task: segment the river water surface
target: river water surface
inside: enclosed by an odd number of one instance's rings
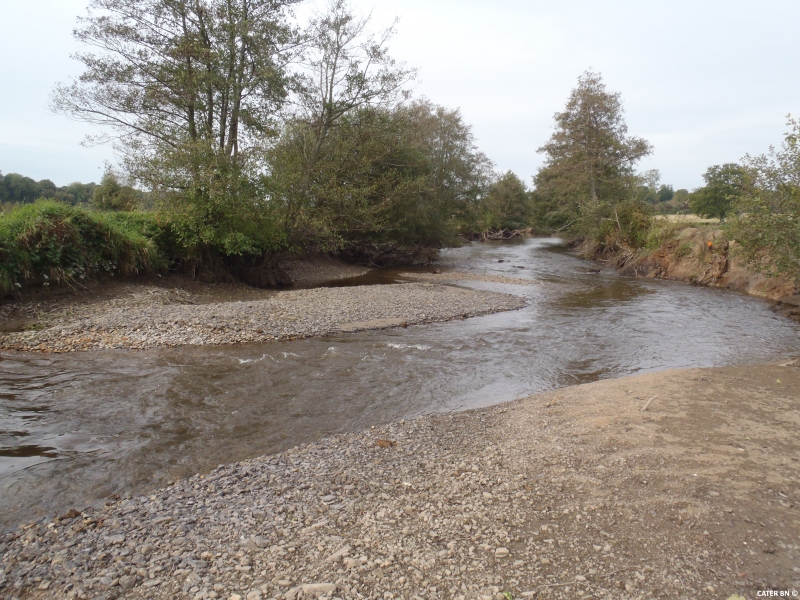
[[[87,504],[106,495],[145,492],[178,477],[343,432],[428,413],[446,412],[490,405],[556,387],[669,368],[746,364],[800,353],[800,325],[772,313],[768,302],[734,293],[671,282],[625,278],[568,254],[555,239],[532,238],[513,242],[476,244],[444,252],[440,267],[529,279],[529,286],[467,281],[461,285],[522,295],[529,303],[521,310],[450,322],[262,345],[202,347],[140,351],[99,351],[60,355],[0,353],[0,524],[4,527]]]

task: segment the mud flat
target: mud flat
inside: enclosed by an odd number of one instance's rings
[[[249,599],[348,598],[500,599],[504,591],[516,598],[727,598],[735,593],[753,599],[759,591],[800,589],[800,438],[800,368],[797,360],[762,366],[668,371],[566,388],[486,409],[406,421],[327,439],[290,451],[230,465],[180,481],[147,497],[117,499],[17,529],[0,539],[0,594],[5,598]]]
[[[84,302],[55,303],[45,306],[38,304],[11,304],[0,308],[0,319],[20,324],[17,331],[0,331],[0,350],[55,352],[116,348],[131,349],[276,341],[337,333],[450,320],[521,308],[526,303],[520,297],[495,292],[472,290],[430,283],[323,288],[272,292],[257,291],[262,297],[235,301],[201,302],[187,290],[138,285],[120,289],[109,297],[90,298]]]

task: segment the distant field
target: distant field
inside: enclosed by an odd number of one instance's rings
[[[720,219],[716,218],[702,218],[694,214],[687,214],[683,215],[659,215],[655,216],[655,219],[664,220],[671,222],[681,222],[702,223],[715,224],[720,223]]]

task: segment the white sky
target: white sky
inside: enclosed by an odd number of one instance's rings
[[[641,163],[641,169],[659,168],[663,182],[690,189],[702,185],[701,175],[709,165],[739,160],[745,153],[758,154],[781,142],[787,112],[800,113],[799,37],[800,3],[796,0],[527,0],[389,0],[351,0],[360,12],[372,12],[376,29],[400,16],[399,33],[392,43],[393,56],[420,70],[415,92],[448,107],[460,107],[465,121],[472,125],[480,148],[503,170],[513,170],[528,183],[543,159],[536,151],[552,133],[553,113],[562,109],[579,75],[588,68],[601,72],[610,91],[621,91],[630,133],[646,137],[655,147],[654,155]],[[80,143],[89,126],[50,113],[47,106],[52,87],[80,73],[80,65],[68,56],[78,48],[70,36],[77,16],[83,14],[88,0],[2,0],[3,34],[0,38],[0,170],[53,180],[57,184],[101,179],[104,161],[114,161],[110,147],[83,148]]]

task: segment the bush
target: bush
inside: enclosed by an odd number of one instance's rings
[[[679,231],[685,226],[680,223],[672,222],[665,219],[653,219],[647,235],[645,246],[648,250],[657,250],[676,237]]]
[[[0,214],[0,290],[5,293],[29,284],[59,284],[88,279],[104,274],[118,274],[127,275],[160,271],[166,266],[168,258],[155,240],[166,234],[153,217],[122,213],[115,215],[95,213],[50,200],[40,200],[32,204],[21,206],[7,213]]]

